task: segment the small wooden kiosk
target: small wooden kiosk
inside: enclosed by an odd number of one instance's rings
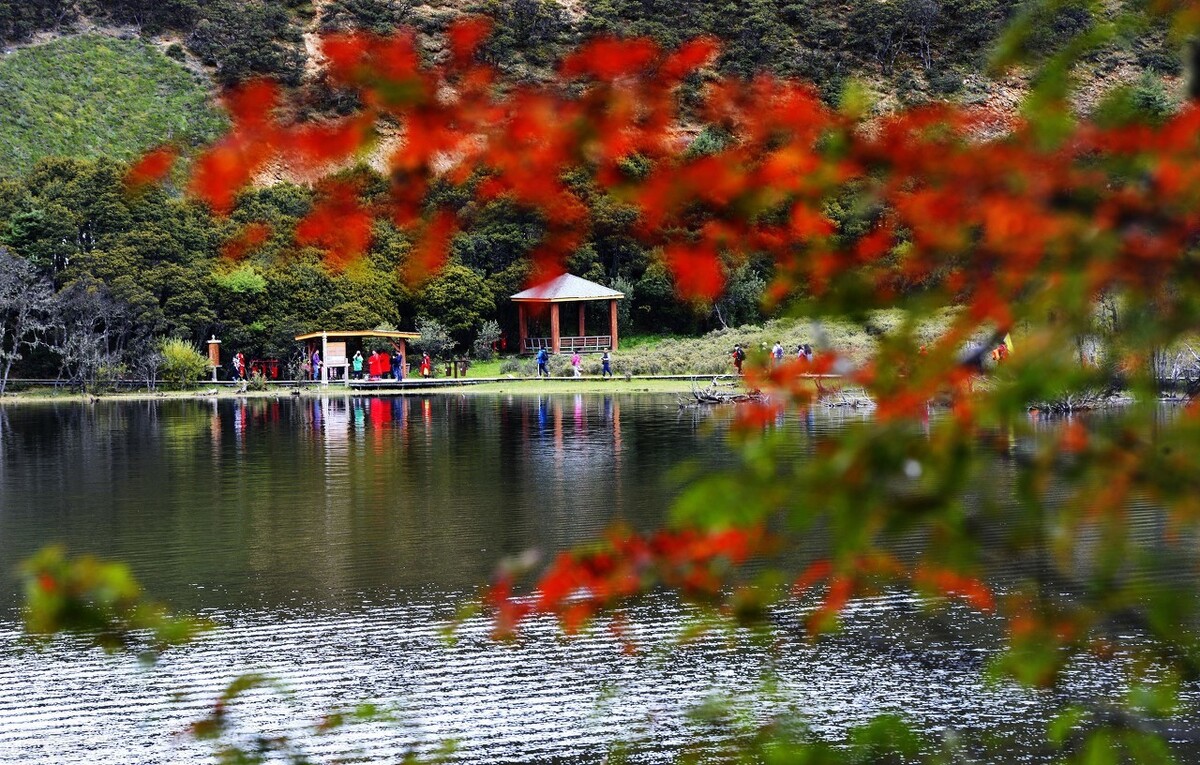
[[[322,363],[320,380],[322,385],[328,385],[330,378],[330,369],[340,369],[340,380],[349,388],[350,378],[350,361],[355,351],[362,350],[364,340],[368,338],[384,338],[389,340],[393,346],[399,350],[404,360],[403,364],[407,366],[406,341],[420,338],[420,333],[380,330],[347,331],[335,330],[323,330],[295,336],[295,340],[304,342],[306,347],[306,358],[311,359],[313,351],[320,350]]]
[[[623,293],[573,275],[564,274],[511,296],[512,300],[517,303],[521,353],[533,353],[542,348],[547,348],[553,353],[564,351],[594,352],[617,349],[618,341],[617,301],[625,297]],[[585,321],[585,309],[587,302],[608,301],[609,335],[587,335]],[[550,336],[530,336],[529,321],[531,311],[548,307],[549,313]],[[578,335],[565,335],[561,333],[561,305],[577,303]]]

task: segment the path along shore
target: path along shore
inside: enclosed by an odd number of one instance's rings
[[[694,384],[706,387],[715,377],[711,375],[658,375],[602,378],[597,376],[540,378],[520,377],[407,379],[398,383],[390,380],[377,382],[353,381],[350,387],[339,381],[323,387],[318,383],[272,383],[264,390],[241,390],[240,384],[223,381],[218,383],[200,382],[193,389],[149,391],[145,389],[94,394],[74,392],[68,390],[29,386],[25,390],[11,391],[0,397],[0,406],[36,402],[125,401],[180,399],[186,400],[211,399],[352,396],[364,395],[391,396],[446,394],[460,395],[509,393],[525,395],[572,393],[690,393]],[[735,385],[739,378],[732,375],[716,377],[724,385]]]

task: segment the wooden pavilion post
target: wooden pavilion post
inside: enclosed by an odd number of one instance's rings
[[[321,352],[320,379],[322,387],[327,387],[329,382],[328,367],[328,334],[323,331],[321,341]]]
[[[557,354],[560,352],[560,306],[558,302],[551,302],[550,307],[551,339],[551,346],[552,353]]]
[[[616,351],[618,346],[618,308],[616,299],[609,300],[610,306],[610,319],[611,351]]]
[[[526,352],[526,343],[528,334],[526,306],[524,302],[518,302],[518,316],[519,340],[518,353],[522,354]]]

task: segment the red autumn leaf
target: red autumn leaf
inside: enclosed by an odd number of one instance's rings
[[[362,33],[353,33],[349,34],[331,34],[321,37],[321,50],[327,61],[327,69],[330,75],[335,81],[346,83],[353,81],[355,75],[365,62],[368,45],[368,37]]]
[[[125,176],[125,185],[134,188],[161,182],[170,172],[178,156],[177,150],[170,146],[163,146],[146,153],[143,157],[130,167]]]
[[[613,38],[599,38],[583,46],[580,50],[565,58],[560,65],[560,75],[567,78],[590,76],[602,81],[610,81],[646,71],[659,54],[659,48],[655,43],[647,39],[618,40]]]
[[[223,214],[232,209],[235,196],[249,180],[251,173],[238,150],[233,146],[227,143],[218,145],[210,149],[197,160],[193,168],[191,183],[191,190],[193,194],[210,205],[216,212]]]
[[[670,80],[680,79],[711,62],[720,53],[720,45],[716,38],[710,37],[699,37],[686,42],[670,55],[666,59],[658,70],[662,76]]]
[[[673,274],[678,292],[685,298],[711,301],[719,295],[724,286],[725,280],[719,261],[715,252],[702,246],[679,244],[670,244],[664,252],[664,261]]]
[[[234,122],[235,130],[257,131],[263,128],[273,120],[273,113],[279,103],[280,90],[277,83],[266,79],[254,79],[240,85],[227,92],[224,100]]]
[[[446,32],[447,39],[452,55],[457,62],[462,63],[471,59],[485,39],[491,34],[493,24],[491,20],[484,16],[475,16],[466,18],[460,18],[451,23]]]
[[[226,243],[222,248],[221,253],[224,258],[235,262],[244,259],[249,253],[262,246],[270,237],[273,231],[268,224],[257,222],[248,225],[236,236]]]
[[[448,257],[450,242],[457,230],[457,224],[454,214],[445,210],[437,212],[421,234],[410,258],[407,270],[407,277],[410,282],[416,283],[428,278],[439,270]]]
[[[790,227],[790,232],[795,239],[802,242],[830,236],[834,230],[834,225],[822,214],[803,203],[799,203],[793,206],[789,223]]]
[[[315,246],[326,250],[326,263],[336,270],[342,270],[363,254],[370,245],[373,216],[359,204],[355,188],[347,184],[336,184],[296,226],[296,243],[302,246]]]

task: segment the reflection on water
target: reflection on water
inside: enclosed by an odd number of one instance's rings
[[[0,763],[176,763],[202,760],[205,750],[177,735],[221,686],[243,671],[262,671],[285,679],[295,699],[255,694],[246,706],[247,726],[285,731],[335,705],[375,698],[397,708],[405,722],[397,727],[368,726],[313,743],[313,752],[344,754],[360,747],[385,756],[455,737],[469,761],[597,761],[614,741],[640,740],[634,761],[662,761],[691,736],[719,747],[720,734],[690,724],[682,711],[714,693],[753,694],[756,719],[795,708],[820,732],[832,734],[882,712],[903,712],[933,731],[953,727],[987,731],[1028,758],[1051,712],[1035,693],[982,684],[980,668],[995,639],[994,626],[963,611],[934,634],[912,632],[917,605],[895,592],[854,605],[844,633],[815,645],[804,640],[799,625],[784,624],[780,643],[770,650],[714,637],[679,648],[670,643],[685,616],[671,600],[647,603],[633,622],[647,653],[627,657],[605,632],[564,641],[543,621],[517,646],[493,645],[483,624],[469,623],[456,646],[442,643],[437,628],[502,558],[534,547],[549,553],[594,537],[617,518],[644,529],[661,523],[671,495],[667,474],[687,458],[715,467],[730,460],[722,441],[705,433],[724,428],[721,415],[677,407],[673,397],[586,396],[271,399],[0,407],[0,565],[4,571],[48,541],[129,561],[157,597],[213,616],[223,627],[144,672],[131,659],[72,648],[67,640],[40,654],[18,644],[15,582],[0,579]],[[864,418],[862,413],[816,411],[794,422],[796,455],[808,453],[815,438]],[[1110,698],[1123,689],[1118,666],[1074,665],[1070,684],[1082,697]],[[776,694],[756,693],[761,676],[773,669],[781,678]]]

